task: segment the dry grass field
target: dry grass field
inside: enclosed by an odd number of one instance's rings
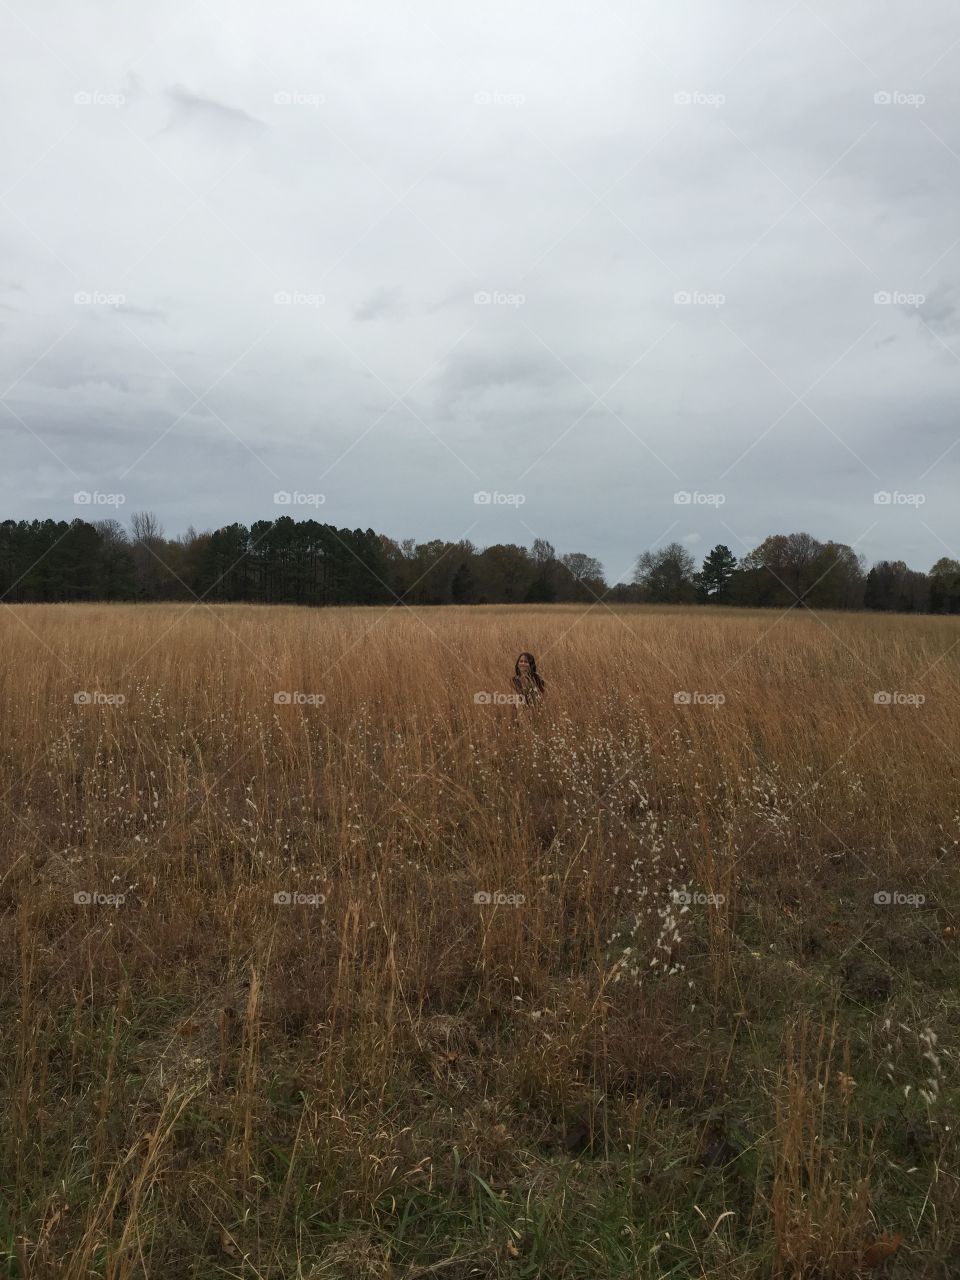
[[[27,1280],[551,1277],[730,1278],[954,1277],[959,1274],[960,826],[960,623],[952,618],[573,606],[314,611],[280,607],[26,606],[0,612],[1,823],[0,834],[0,1275]],[[548,687],[543,708],[518,712],[502,702],[520,649],[533,650]]]

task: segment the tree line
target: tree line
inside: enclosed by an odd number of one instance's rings
[[[613,588],[611,598],[666,603],[720,603],[743,606],[784,608],[798,603],[812,608],[949,613],[960,613],[960,561],[943,557],[926,573],[910,569],[903,561],[880,560],[867,571],[863,555],[857,555],[849,545],[832,541],[823,542],[806,533],[772,535],[739,560],[725,544],[713,547],[698,569],[692,556],[682,544],[674,543],[640,556],[631,586]]]
[[[536,538],[530,549],[511,543],[479,548],[469,541],[397,541],[373,530],[347,529],[287,516],[198,533],[195,529],[169,539],[153,513],[136,513],[128,531],[117,519],[0,521],[0,601],[12,602],[208,600],[214,602],[286,603],[307,605],[541,603],[581,602],[715,604],[784,608],[799,604],[815,608],[960,613],[960,561],[943,557],[926,573],[910,569],[903,561],[882,560],[866,570],[864,559],[845,543],[820,541],[807,533],[772,535],[739,560],[725,544],[714,547],[699,566],[686,546],[675,542],[639,555],[632,581],[608,587],[599,561],[581,551],[559,555],[548,541]]]

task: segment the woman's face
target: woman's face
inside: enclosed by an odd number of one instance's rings
[[[522,673],[529,673],[530,669],[530,663],[529,658],[525,655],[521,655],[519,659],[519,668]]]

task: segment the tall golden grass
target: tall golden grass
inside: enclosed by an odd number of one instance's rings
[[[955,1055],[958,1019],[944,974],[956,974],[960,633],[956,619],[666,608],[510,607],[376,610],[182,606],[25,606],[0,612],[3,840],[0,885],[4,1147],[0,1201],[0,1273],[29,1277],[445,1275],[854,1276],[870,1265],[921,1178],[927,1206],[899,1254],[931,1267],[955,1250],[953,1184],[923,1162],[946,1151],[943,1065]],[[542,709],[504,703],[519,651],[532,650],[548,687]],[[885,1148],[881,1120],[891,1109],[922,1146],[912,1184],[895,1142]],[[913,1111],[932,1067],[919,1037],[939,1015],[937,1098]],[[569,1199],[608,1205],[609,1236],[570,1221]],[[885,1046],[898,1025],[899,1059]]]

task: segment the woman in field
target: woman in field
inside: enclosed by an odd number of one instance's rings
[[[534,656],[528,652],[522,652],[516,661],[515,672],[512,682],[517,697],[514,706],[522,705],[527,706],[540,706],[545,689],[545,682],[538,673]]]

